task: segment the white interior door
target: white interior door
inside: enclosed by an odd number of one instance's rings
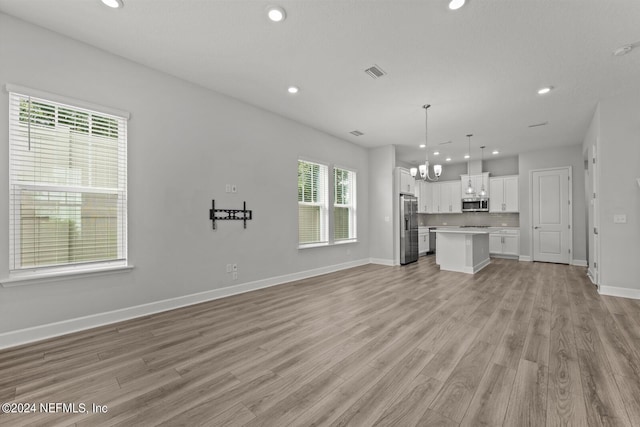
[[[533,261],[551,262],[568,264],[570,260],[571,242],[571,230],[570,167],[562,168],[532,171],[532,207],[533,213],[532,217],[533,233]]]

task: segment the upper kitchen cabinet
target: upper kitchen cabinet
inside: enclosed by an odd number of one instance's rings
[[[469,196],[466,195],[466,190],[468,187],[469,175],[461,175],[461,194],[465,197],[480,197],[479,193],[483,185],[486,192],[485,198],[490,197],[489,171],[484,173],[475,175],[471,175],[472,186],[476,193]]]
[[[396,178],[399,184],[398,190],[400,194],[408,194],[415,195],[415,186],[416,182],[414,178],[413,178],[408,170],[404,168],[398,167],[396,170]]]
[[[432,213],[462,213],[461,198],[461,189],[458,181],[446,181],[444,182],[439,182],[430,184],[432,193]]]
[[[489,206],[489,211],[494,213],[505,212],[510,212],[515,213],[519,212],[519,199],[518,192],[519,180],[518,176],[505,176],[503,177],[496,177],[489,180],[490,185],[489,186],[490,195]]]
[[[416,180],[415,187],[416,191],[416,195],[418,199],[418,213],[432,213],[432,184],[421,180]]]

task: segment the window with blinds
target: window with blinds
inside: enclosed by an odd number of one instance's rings
[[[321,164],[299,160],[298,163],[298,227],[299,245],[327,243],[328,241],[328,167]]]
[[[356,185],[356,172],[338,168],[334,168],[334,239],[335,241],[356,239],[356,199],[355,195]]]
[[[24,272],[57,271],[68,268],[126,264],[127,252],[127,125],[126,118],[10,91],[9,98],[10,194],[10,270],[14,273]]]

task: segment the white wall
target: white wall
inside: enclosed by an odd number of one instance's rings
[[[369,259],[368,220],[369,169],[367,150],[284,118],[164,74],[0,13],[0,84],[12,83],[131,112],[129,135],[129,255],[135,269],[128,273],[0,289],[0,333],[133,306],[263,279]],[[297,156],[338,164],[357,171],[359,243],[302,250],[297,250]],[[0,175],[0,278],[8,277],[8,149],[8,95],[3,89],[0,95],[0,160],[2,171]],[[220,208],[240,208],[245,199],[255,218],[243,230],[241,222],[221,223],[218,231],[212,231],[208,215],[212,198]],[[234,282],[225,271],[226,263],[238,263],[240,277]],[[238,185],[238,194],[227,194],[224,190],[227,183]],[[284,95],[282,102],[296,102]]]
[[[595,188],[593,184],[594,165],[592,161],[593,155],[593,148],[596,147],[596,153],[599,149],[598,144],[600,108],[597,107],[584,139],[582,148],[583,152],[583,159],[586,159],[588,168],[585,174],[585,198],[587,213],[587,222],[586,226],[588,267],[592,280],[596,280],[596,272],[594,267],[595,257],[594,226],[595,228],[593,207],[591,203],[594,192],[599,193],[601,192]]]
[[[392,144],[384,147],[369,149],[370,192],[369,197],[369,219],[370,223],[369,234],[370,256],[374,262],[390,265],[394,263],[394,204],[395,200],[393,182],[394,168],[396,164],[395,148]]]
[[[601,100],[599,107],[599,128],[597,157],[599,164],[599,186],[600,258],[599,269],[601,293],[614,293],[615,289],[608,288],[627,289],[629,292],[617,292],[622,295],[640,298],[640,265],[639,261],[640,247],[640,189],[636,181],[640,174],[640,93],[636,92]],[[626,214],[627,222],[623,224],[614,224],[613,219],[615,214]]]
[[[524,257],[531,257],[531,246],[530,191],[529,174],[531,170],[568,166],[572,166],[572,191],[573,201],[572,230],[573,248],[572,259],[581,263],[586,261],[585,209],[584,168],[582,149],[581,145],[565,147],[520,153],[519,157],[519,178],[520,226],[520,255]]]

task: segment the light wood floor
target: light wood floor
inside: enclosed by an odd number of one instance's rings
[[[403,267],[365,266],[91,330],[0,352],[0,402],[63,402],[107,405],[107,414],[0,414],[0,425],[120,425],[297,426],[324,425],[465,426],[469,425],[538,426],[640,426],[640,301],[599,296],[586,277],[584,268],[496,259],[476,276],[439,271],[431,256],[412,265]]]

